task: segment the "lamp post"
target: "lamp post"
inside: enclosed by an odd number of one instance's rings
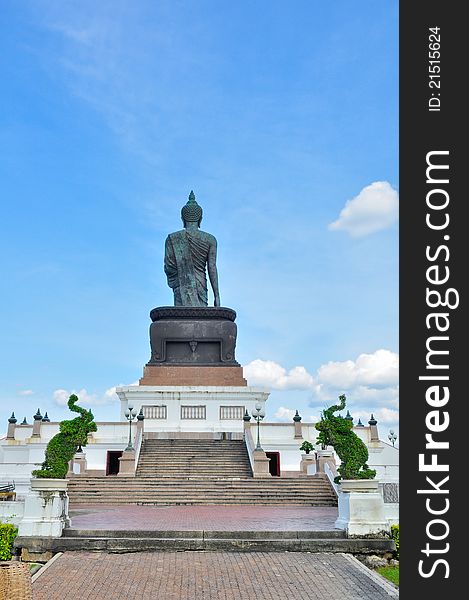
[[[388,439],[392,442],[393,448],[397,439],[397,436],[393,430],[390,430],[389,432]]]
[[[255,408],[252,412],[252,415],[257,422],[257,444],[255,450],[257,451],[261,451],[263,450],[260,444],[260,422],[265,416],[265,411],[262,407],[261,403],[256,403]]]
[[[129,422],[129,439],[128,444],[125,450],[126,451],[132,451],[133,447],[131,439],[131,426],[132,422],[135,418],[137,415],[137,411],[135,410],[134,409],[132,405],[129,405],[127,409],[124,414],[126,418]]]

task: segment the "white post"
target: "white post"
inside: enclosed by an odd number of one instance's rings
[[[33,478],[31,481],[31,490],[25,499],[24,512],[23,518],[19,525],[18,536],[61,537],[63,529],[69,525],[68,508],[69,500],[67,492],[68,479],[63,479]]]
[[[335,528],[345,530],[348,537],[359,537],[370,535],[381,537],[388,537],[390,533],[390,526],[385,516],[383,499],[379,489],[379,481],[372,479],[360,479],[356,480],[341,480],[338,489],[338,508],[339,516],[335,523]]]

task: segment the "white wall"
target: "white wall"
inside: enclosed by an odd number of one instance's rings
[[[251,387],[219,386],[213,386],[209,388],[202,386],[125,386],[115,389],[121,401],[121,421],[126,422],[125,413],[130,403],[138,412],[142,406],[165,405],[167,412],[167,419],[145,419],[145,431],[182,432],[243,432],[243,420],[220,420],[220,406],[243,406],[251,414],[257,402],[264,407],[269,395],[265,390]],[[199,406],[206,406],[206,419],[181,419],[181,406]]]

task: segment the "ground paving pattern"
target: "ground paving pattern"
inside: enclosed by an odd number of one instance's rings
[[[136,506],[132,505],[120,506],[104,506],[100,505],[71,510],[72,527],[78,529],[101,529],[124,530],[136,529],[153,530],[170,530],[239,531],[246,530],[253,531],[322,531],[333,530],[337,514],[337,507],[253,506]]]
[[[340,554],[279,553],[189,552],[161,552],[122,554],[112,554],[81,552],[64,553],[40,575],[33,585],[33,600],[156,600],[325,600],[386,600],[399,597],[395,588],[348,555]]]

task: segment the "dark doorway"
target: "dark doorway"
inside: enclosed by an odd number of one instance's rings
[[[107,451],[106,471],[106,475],[117,475],[119,471],[119,459],[122,455],[122,451]]]
[[[271,476],[275,476],[280,477],[280,453],[278,452],[266,452],[266,456],[270,459],[269,464],[269,471],[271,475]]]

